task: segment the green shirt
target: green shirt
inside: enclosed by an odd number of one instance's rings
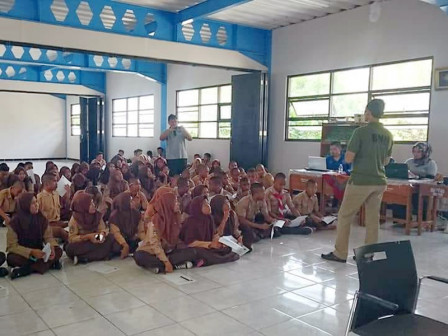
[[[390,157],[392,153],[393,139],[392,135],[380,122],[372,122],[367,125],[356,129],[353,134],[348,146],[347,151],[355,153],[353,168],[351,175],[350,182],[355,185],[387,185],[384,163],[386,158]]]

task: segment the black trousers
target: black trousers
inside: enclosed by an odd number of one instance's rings
[[[185,169],[187,165],[187,159],[170,159],[168,160],[167,161],[168,167],[170,171],[170,176],[180,175]]]

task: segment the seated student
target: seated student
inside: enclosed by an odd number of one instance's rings
[[[37,199],[41,213],[46,217],[53,232],[53,237],[62,239],[65,242],[68,238],[68,233],[63,229],[67,227],[67,223],[61,221],[61,198],[56,190],[57,186],[57,176],[50,174],[44,174],[42,177],[42,191],[37,195]],[[64,208],[70,209],[70,197],[71,193],[70,186],[66,185],[65,189],[66,193],[62,199],[64,203]]]
[[[192,199],[199,196],[204,196],[208,197],[209,193],[209,190],[207,186],[205,185],[198,185],[193,189],[191,193]]]
[[[173,189],[175,189],[177,186],[178,180],[180,176],[181,175],[175,175],[171,177],[170,178],[169,186]]]
[[[255,169],[256,168],[249,168],[247,172],[247,176],[249,180],[250,185],[251,184],[255,183],[259,183],[258,175]]]
[[[17,180],[12,186],[6,189],[0,190],[0,226],[9,226],[11,217],[15,213],[16,209],[16,199],[24,189],[24,184]]]
[[[101,173],[102,173],[101,166],[100,168],[99,163],[95,162],[90,165],[89,170],[86,175],[86,177],[90,184],[94,185],[94,186],[98,185]]]
[[[106,165],[106,161],[104,159],[104,154],[102,152],[98,152],[94,160],[92,160],[91,164],[99,164],[100,169],[104,167]]]
[[[202,161],[201,156],[201,155],[197,153],[195,154],[194,154],[193,158],[194,160],[199,159]]]
[[[130,194],[133,208],[141,212],[146,211],[148,204],[148,200],[146,196],[141,190],[141,185],[140,180],[135,178],[131,178],[129,181],[129,189],[128,193]]]
[[[190,173],[189,169],[186,169],[182,172],[181,177],[186,179],[188,182],[189,189],[193,189],[195,186],[194,182],[193,181],[190,177],[191,176]]]
[[[0,166],[0,190],[2,190],[8,188],[7,184],[7,180],[10,173],[9,172],[9,166],[5,163],[1,163]]]
[[[158,157],[165,158],[165,152],[164,148],[160,147],[158,147],[157,150]]]
[[[102,218],[102,214],[96,210],[93,200],[93,196],[84,192],[78,192],[73,199],[72,205],[73,215],[69,222],[69,231],[70,233],[67,246],[65,244],[65,251],[68,257],[73,260],[75,266],[78,262],[87,263],[85,262],[105,260],[109,259],[112,253],[112,249],[115,239],[113,235],[109,234],[105,224]]]
[[[209,153],[205,153],[203,156],[202,160],[202,164],[206,165],[210,170],[212,167],[211,154]]]
[[[73,176],[77,173],[79,173],[80,165],[80,164],[76,162],[74,163],[73,164],[71,170],[71,176],[73,179]]]
[[[35,272],[43,274],[50,269],[61,269],[60,259],[62,255],[62,251],[53,237],[48,221],[39,210],[39,206],[33,193],[26,192],[21,194],[18,198],[17,203],[17,212],[13,217],[8,228],[7,237],[7,261],[9,266],[14,268],[11,272],[11,279],[15,279]],[[44,261],[45,253],[41,250],[48,242],[51,247],[51,253],[47,262]]]
[[[140,182],[142,191],[148,201],[149,200],[151,199],[153,194],[155,185],[154,181],[154,177],[151,170],[148,166],[144,165],[139,168],[138,173],[138,178]]]
[[[123,192],[114,198],[113,207],[114,209],[109,218],[110,233],[114,236],[116,241],[120,246],[121,251],[120,256],[123,259],[127,257],[130,253],[134,253],[138,246],[138,242],[143,240],[145,236],[145,228],[143,220],[139,211],[132,206],[131,196],[129,192]]]
[[[187,218],[182,226],[179,237],[186,244],[190,247],[196,248],[198,257],[204,261],[204,266],[218,264],[235,261],[239,259],[239,256],[230,249],[219,242],[219,235],[215,234],[215,224],[212,216],[211,215],[211,208],[206,196],[198,196],[191,201],[190,208],[190,216]]]
[[[219,160],[216,159],[212,161],[210,171],[209,173],[211,174],[220,173],[222,172],[221,165],[221,164]]]
[[[90,168],[89,164],[85,162],[83,162],[80,164],[79,173],[80,173],[86,177],[87,177],[87,174]]]
[[[405,163],[407,164],[411,173],[421,178],[429,178],[434,179],[438,172],[438,168],[436,163],[431,157],[432,151],[432,147],[427,143],[421,142],[417,142],[412,148],[413,158],[408,159]]]
[[[84,175],[80,173],[77,173],[72,177],[71,182],[72,182],[71,187],[70,185],[72,195],[74,195],[77,191],[82,190],[83,190],[88,186],[89,182],[89,181]]]
[[[97,186],[89,186],[83,191],[86,193],[92,195],[93,199],[93,201],[98,212],[99,212],[104,216],[108,210],[108,206],[104,199],[104,198],[101,192],[98,188]]]
[[[132,159],[131,160],[132,163],[136,162],[137,161],[138,161],[140,155],[143,154],[143,150],[141,149],[137,149],[135,150],[134,151],[134,155]]]
[[[174,190],[175,193],[177,197],[177,202],[178,200],[179,204],[180,211],[183,217],[185,217],[181,219],[184,219],[188,213],[187,209],[192,199],[191,196],[189,189],[188,181],[184,178],[180,177],[177,182],[177,186]]]
[[[234,195],[236,193],[237,189],[234,189],[230,181],[229,175],[225,172],[222,172],[220,175],[222,179],[223,189],[230,193],[232,195]]]
[[[267,172],[264,166],[265,165],[259,164],[256,167],[256,171],[258,175],[258,181],[260,181],[266,189],[272,187],[273,183],[274,183],[274,179],[273,175]]]
[[[170,192],[162,195],[154,204],[156,212],[148,226],[145,237],[142,243],[134,254],[134,258],[137,265],[150,270],[157,274],[161,272],[170,273],[175,269],[188,269],[193,267],[193,263],[198,259],[196,249],[190,248],[182,244],[179,240],[180,226],[180,213],[179,204],[174,193]]]
[[[63,176],[68,179],[70,182],[72,177],[70,168],[66,166],[64,166],[60,168],[59,175],[62,179],[62,175]]]
[[[271,232],[271,228],[270,224],[275,221],[269,214],[265,198],[265,190],[262,184],[258,183],[253,183],[250,187],[250,194],[242,198],[236,205],[236,211],[240,223],[249,226],[252,230],[256,238],[255,241],[265,238],[270,237]],[[276,237],[280,235],[279,230],[275,230],[275,235]]]
[[[230,161],[228,167],[228,173],[231,174],[232,170],[235,168],[239,169],[238,168],[238,163],[235,161]]]
[[[201,184],[208,185],[209,181],[208,180],[209,170],[208,166],[204,164],[200,164],[198,167],[198,175],[193,178],[193,182],[195,183],[195,186],[197,186]]]
[[[34,174],[34,192],[36,196],[39,192],[41,188],[41,181],[39,175],[34,173],[33,176]],[[28,171],[34,169],[33,164],[32,162],[28,161],[29,162],[25,162],[25,164],[24,168],[28,175]]]
[[[342,165],[344,172],[349,172],[351,168],[351,165],[345,162],[345,155],[342,151],[342,147],[340,142],[336,141],[330,144],[330,153],[326,158],[326,168],[329,170],[338,171],[340,166],[341,165]]]
[[[240,172],[238,168],[232,168],[230,171],[230,181],[229,181],[232,187],[235,191],[237,191],[239,190],[240,180]]]
[[[8,180],[8,186],[10,186],[17,180],[23,183],[25,187],[25,191],[30,192],[34,192],[34,187],[33,183],[31,179],[27,174],[25,170],[22,166],[18,166],[14,171],[13,174],[10,174]]]
[[[121,167],[120,172],[121,170],[124,180],[126,180],[129,184],[130,179],[135,177],[134,176],[132,173],[131,173],[129,165],[125,162],[124,162]]]
[[[240,179],[240,182],[239,187],[237,191],[237,195],[235,201],[238,202],[244,197],[249,195],[250,193],[250,185],[249,181],[247,177],[244,177]]]
[[[170,184],[170,180],[171,180],[169,175],[170,173],[168,166],[164,166],[162,170],[156,175],[155,186],[156,189],[160,188],[164,186],[169,186]]]
[[[219,176],[212,176],[209,180],[209,199],[211,199],[215,196],[217,195],[221,195],[227,197],[229,200],[234,196],[223,188],[222,178]]]
[[[104,197],[110,202],[119,194],[130,189],[127,181],[125,181],[122,174],[120,170],[115,169],[110,171],[110,176],[109,181],[105,189],[104,193]]]
[[[173,189],[168,186],[164,186],[156,190],[152,198],[148,204],[147,209],[144,215],[145,224],[152,220],[152,218],[156,212],[155,206],[156,202],[160,199],[160,197],[167,193],[172,193]]]
[[[317,183],[314,179],[309,179],[306,184],[306,190],[297,195],[293,199],[293,203],[295,208],[302,216],[309,215],[304,225],[315,228],[318,230],[325,229],[335,229],[335,226],[329,225],[322,221],[323,215],[319,211],[319,204],[318,199],[316,194],[317,190]]]
[[[202,163],[202,161],[200,157],[199,158],[195,158],[192,163],[190,169],[189,168],[190,176],[194,179],[199,173],[199,167]]]
[[[286,176],[282,173],[277,173],[274,179],[274,185],[266,190],[266,198],[269,214],[274,219],[286,220],[286,222],[280,230],[281,234],[294,234],[305,235],[310,234],[314,231],[305,225],[302,225],[294,227],[289,227],[290,220],[300,216],[301,213],[297,210],[292,201],[289,192],[285,190],[286,180]]]
[[[223,236],[233,236],[237,240],[240,245],[243,245],[250,249],[251,249],[254,241],[254,237],[251,229],[246,225],[239,223],[238,216],[231,208],[229,200],[225,197],[221,195],[217,195],[212,199],[210,203],[212,214],[214,221],[216,227],[217,225],[217,233],[220,237]]]

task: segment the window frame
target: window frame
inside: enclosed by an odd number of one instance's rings
[[[399,126],[426,126],[427,130],[427,138],[423,141],[428,141],[430,134],[430,127],[432,98],[434,75],[434,56],[396,61],[344,68],[307,73],[300,74],[288,75],[286,79],[286,105],[284,129],[284,141],[289,142],[321,142],[323,138],[317,139],[288,139],[289,127],[289,122],[306,120],[306,118],[289,118],[289,106],[290,102],[320,100],[328,100],[328,116],[320,118],[311,118],[308,120],[322,120],[323,123],[331,121],[332,97],[339,96],[343,96],[355,94],[367,94],[367,101],[369,101],[375,96],[420,93],[429,93],[429,100],[428,113],[423,113],[419,115],[416,114],[412,117],[428,117],[427,125],[415,124],[404,124]],[[432,64],[431,71],[430,86],[410,87],[396,89],[376,90],[372,90],[373,80],[373,68],[379,66],[391,65],[425,60],[431,60]],[[330,73],[330,82],[329,93],[324,95],[315,95],[299,97],[289,97],[290,79],[294,77],[322,74],[325,73]],[[362,91],[338,93],[332,93],[334,82],[334,74],[338,72],[361,69],[369,68],[369,73],[368,86],[367,91]],[[397,144],[414,144],[416,141],[393,141]],[[394,117],[385,116],[381,119],[393,119]],[[401,115],[405,118],[410,114],[408,112]],[[390,127],[395,125],[386,125]]]
[[[71,136],[81,136],[81,121],[79,121],[79,124],[74,124],[73,121],[73,107],[77,105],[79,106],[79,119],[81,116],[81,110],[80,105],[79,103],[75,103],[70,105],[70,124]],[[79,135],[75,134],[73,134],[73,128],[74,126],[78,126],[79,127],[80,133]]]
[[[230,128],[232,123],[232,114],[230,119],[221,119],[221,108],[224,106],[228,106],[232,107],[232,102],[228,103],[220,103],[221,90],[219,88],[227,86],[233,87],[231,83],[226,83],[228,84],[223,84],[207,86],[176,90],[176,109],[175,114],[179,119],[179,108],[185,108],[198,107],[198,118],[200,120],[201,106],[212,106],[217,105],[217,117],[216,121],[199,121],[201,120],[185,122],[187,124],[198,124],[198,137],[193,137],[193,139],[204,140],[231,140],[231,134],[229,138],[219,137],[219,125],[222,123],[230,123]],[[198,105],[179,106],[179,92],[190,91],[193,90],[198,90]],[[215,104],[200,104],[201,100],[201,90],[206,89],[210,89],[213,88],[218,88],[218,102]],[[211,122],[216,122],[217,126],[217,137],[199,137],[200,125],[202,123],[209,123]],[[180,122],[179,121],[180,125],[185,123]]]
[[[155,137],[155,94],[150,94],[132,96],[128,96],[119,98],[113,98],[111,101],[111,131],[112,137],[121,138],[146,138],[150,139]],[[135,99],[136,97],[138,100],[138,106],[137,110],[132,110],[132,112],[137,112],[137,123],[128,123],[128,117],[129,109],[128,107],[130,99]],[[140,97],[152,97],[154,103],[152,109],[146,109],[140,110]],[[152,111],[153,117],[153,123],[140,123],[140,111]],[[140,136],[140,125],[152,125],[153,132],[153,136]],[[114,101],[118,100],[122,100],[126,99],[126,111],[114,111]],[[118,124],[114,123],[114,113],[126,113],[126,123],[122,124]],[[114,125],[121,125],[126,127],[126,135],[114,135]],[[128,136],[128,125],[137,125],[137,136]]]

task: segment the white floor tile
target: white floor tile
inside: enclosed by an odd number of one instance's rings
[[[80,336],[78,335],[87,336],[121,336],[126,335],[118,329],[111,323],[102,317],[100,318],[96,318],[60,327],[53,329],[57,336]]]
[[[299,320],[293,319],[280,324],[275,325],[261,330],[261,333],[266,336],[279,336],[277,335],[286,336],[295,336],[299,335],[314,336],[331,336],[331,334],[325,332],[320,329],[314,327]]]
[[[352,295],[349,294],[344,291],[338,290],[333,289],[335,288],[328,287],[321,284],[317,284],[315,285],[303,288],[293,291],[295,294],[303,296],[310,299],[328,306],[337,304],[352,299]]]
[[[228,335],[236,336],[243,335],[248,335],[254,331],[248,327],[229,317],[219,312],[211,314],[207,315],[191,320],[181,323],[181,325],[185,327],[191,331],[196,335],[203,336],[213,335],[217,335],[221,336]]]
[[[26,311],[31,309],[27,303],[25,302],[21,296],[14,294],[15,295],[11,295],[0,297],[0,316],[14,314]]]
[[[140,307],[146,305],[141,301],[127,292],[121,291],[93,297],[86,298],[86,302],[102,315],[105,315],[134,308]]]
[[[63,304],[73,303],[79,300],[79,299],[74,293],[61,284],[55,287],[36,291],[29,292],[23,295],[23,298],[28,302],[30,306],[34,309],[56,305]]]
[[[202,316],[216,311],[213,308],[196,299],[192,297],[186,296],[181,296],[165,301],[159,301],[150,305],[167,316],[174,321],[179,322]]]
[[[0,336],[17,336],[26,335],[43,331],[49,329],[44,323],[33,311],[29,310],[21,313],[11,315],[7,315],[0,317]]]
[[[139,334],[138,336],[168,336],[166,335],[173,336],[194,336],[194,334],[184,327],[179,324],[174,324],[176,325],[172,325],[156,329]]]
[[[42,308],[36,310],[37,314],[41,317],[50,328],[53,328],[82,321],[87,320],[101,316],[98,313],[83,301],[80,300],[75,302],[67,304],[55,305],[49,306]]]
[[[346,328],[348,319],[348,314],[328,308],[306,315],[298,319],[306,323],[329,333],[336,336],[344,336]]]

